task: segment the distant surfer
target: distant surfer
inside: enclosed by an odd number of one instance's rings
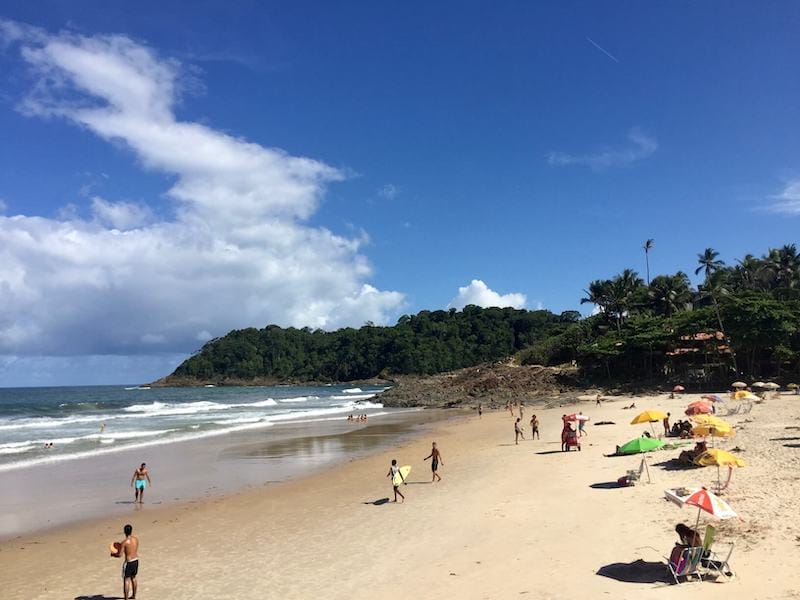
[[[137,591],[137,578],[139,562],[138,557],[138,548],[139,542],[138,537],[132,534],[132,525],[126,524],[124,528],[125,539],[120,544],[120,548],[118,556],[122,556],[124,560],[122,565],[123,593],[124,600],[135,599]],[[129,597],[129,587],[131,592]]]
[[[144,491],[147,486],[152,484],[146,463],[142,463],[134,472],[131,481],[131,486],[135,488],[135,498],[134,503],[143,504],[143,499]]]
[[[390,469],[386,476],[391,478],[393,484],[394,498],[394,502],[397,502],[397,498],[398,494],[402,499],[404,503],[405,496],[399,491],[399,485],[401,485],[397,482],[397,478],[398,474],[401,482],[406,485],[405,479],[400,469],[397,465],[397,459],[392,459]]]
[[[423,460],[433,459],[431,465],[432,471],[432,483],[436,481],[441,481],[441,477],[437,474],[439,464],[443,464],[443,462],[440,451],[438,450],[436,442],[432,442],[431,454]]]
[[[522,430],[522,428],[520,424],[521,419],[517,418],[515,422],[515,444],[518,444],[519,439],[522,438],[524,441],[524,434]]]

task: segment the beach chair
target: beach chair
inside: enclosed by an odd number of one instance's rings
[[[642,459],[638,469],[628,470],[626,474],[626,478],[628,482],[628,485],[634,485],[641,480],[643,473],[647,472],[648,483],[651,483],[649,472],[646,467],[645,460],[646,459]]]
[[[734,574],[730,566],[730,559],[733,553],[734,547],[734,542],[728,544],[727,552],[719,553],[715,551],[711,550],[709,556],[701,561],[701,566],[708,572],[714,572],[726,580],[733,578]]]
[[[702,576],[700,572],[700,565],[704,552],[704,548],[701,546],[697,547],[688,547],[684,548],[678,553],[673,552],[673,557],[667,558],[667,565],[677,584],[681,583],[680,578],[684,578],[688,582],[690,575],[696,575],[700,582],[702,580]]]
[[[563,450],[568,451],[573,447],[576,447],[579,452],[581,449],[580,441],[575,431],[566,431],[562,433],[562,444]]]

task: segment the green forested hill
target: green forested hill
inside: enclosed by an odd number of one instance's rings
[[[591,281],[581,302],[595,305],[595,314],[583,320],[575,310],[556,315],[546,310],[532,311],[468,306],[461,311],[426,311],[400,318],[396,325],[388,327],[367,326],[327,332],[274,326],[237,330],[206,344],[199,352],[184,362],[164,383],[267,380],[292,381],[348,381],[400,374],[430,375],[512,356],[520,363],[550,365],[576,361],[584,378],[621,382],[671,380],[686,383],[730,382],[734,378],[773,378],[800,383],[800,258],[795,245],[788,245],[757,258],[751,255],[728,267],[710,247],[699,255],[695,271],[704,281],[694,289],[684,272],[656,276],[647,284],[630,268],[610,279]],[[646,251],[653,249],[649,239]]]
[[[348,328],[330,332],[309,329],[283,328],[273,325],[260,329],[251,328],[233,331],[221,338],[208,342],[201,350],[178,367],[171,377],[198,380],[272,378],[281,380],[320,381],[346,381],[374,378],[382,374],[430,374],[456,369],[506,357],[538,341],[562,332],[579,319],[580,314],[571,310],[558,316],[544,310],[534,311],[468,306],[461,311],[423,311],[415,315],[401,317],[396,325],[389,327],[367,325],[358,329]]]

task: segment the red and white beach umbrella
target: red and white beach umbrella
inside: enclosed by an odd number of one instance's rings
[[[698,507],[698,513],[695,528],[696,529],[699,522],[700,511],[703,511],[718,519],[727,519],[737,517],[737,513],[733,510],[727,502],[707,489],[703,488],[692,494],[682,502],[685,504]]]
[[[676,385],[673,389],[673,392],[682,392],[685,390],[684,386],[680,385]]]
[[[703,414],[709,414],[713,412],[711,404],[704,402],[700,401],[696,401],[688,405],[685,414],[690,416],[694,415]]]

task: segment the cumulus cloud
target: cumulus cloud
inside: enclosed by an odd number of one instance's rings
[[[468,305],[475,305],[483,307],[511,307],[519,309],[524,307],[527,299],[525,295],[521,293],[510,293],[503,295],[491,289],[481,280],[477,279],[473,279],[468,286],[459,287],[458,294],[447,307],[461,309]]]
[[[345,178],[342,172],[318,160],[296,156],[178,118],[174,109],[187,80],[182,65],[122,35],[81,36],[66,32],[53,35],[22,25],[0,20],[0,43],[18,48],[24,64],[34,81],[29,94],[19,102],[20,111],[29,116],[64,119],[108,141],[128,147],[144,168],[171,175],[173,184],[165,193],[174,211],[167,217],[157,217],[147,204],[92,197],[87,219],[77,209],[62,211],[56,219],[29,215],[0,217],[0,355],[126,355],[191,352],[201,342],[234,328],[275,324],[328,328],[372,322],[385,323],[404,306],[404,296],[400,292],[378,290],[367,283],[373,270],[361,250],[365,237],[350,238],[308,224],[329,184]]]
[[[772,203],[766,207],[768,211],[781,214],[793,216],[800,216],[800,179],[789,181],[785,186],[781,193],[770,197]]]
[[[548,164],[557,167],[576,165],[589,167],[593,170],[602,170],[612,167],[620,167],[627,166],[651,156],[658,149],[658,144],[655,139],[647,135],[637,128],[632,128],[626,137],[631,144],[622,148],[608,148],[595,153],[579,155],[568,154],[561,152],[550,152],[547,156]]]

